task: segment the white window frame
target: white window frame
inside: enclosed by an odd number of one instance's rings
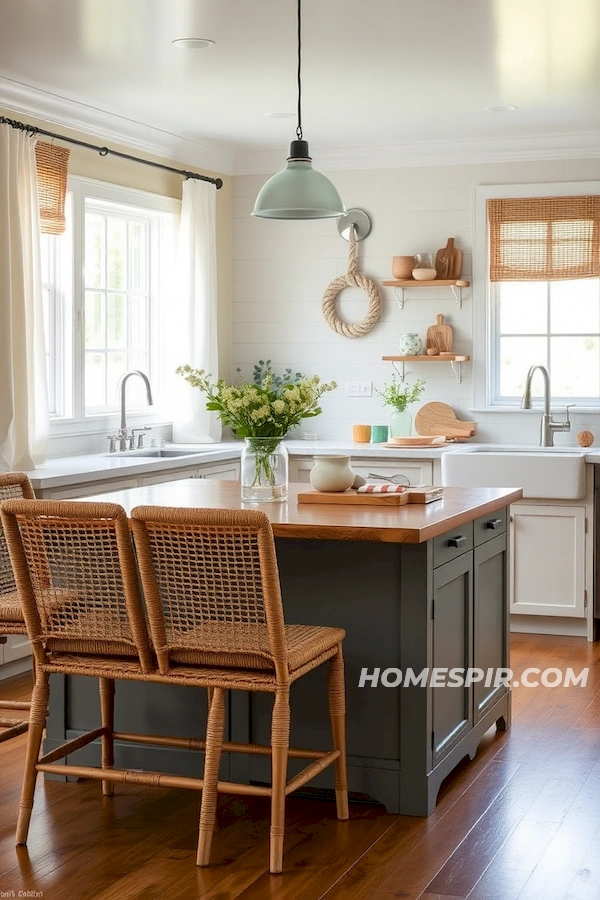
[[[70,436],[106,432],[117,425],[119,416],[118,410],[85,416],[83,395],[84,373],[84,334],[83,327],[84,305],[84,276],[83,265],[85,206],[85,197],[90,196],[102,202],[126,204],[160,214],[161,220],[159,224],[160,239],[172,242],[172,252],[181,208],[181,201],[144,191],[123,187],[77,176],[70,176],[67,191],[72,194],[73,212],[72,222],[73,234],[72,285],[59,283],[58,292],[67,290],[73,300],[66,308],[65,321],[60,322],[56,332],[56,341],[66,340],[65,371],[62,375],[65,389],[65,414],[51,417],[50,424],[50,436]],[[165,378],[163,312],[168,312],[168,304],[163,303],[163,310],[159,306],[159,297],[165,297],[173,282],[173,272],[154,271],[150,304],[150,350],[152,363],[149,375],[152,384],[155,406],[136,410],[128,407],[128,424],[161,424],[166,421],[157,403]],[[63,268],[63,279],[68,282],[69,277]],[[68,408],[73,397],[73,409]]]
[[[487,200],[495,198],[518,198],[558,196],[577,196],[591,194],[600,194],[600,181],[582,182],[482,185],[474,187],[473,296],[473,361],[474,411],[501,412],[514,413],[516,407],[507,403],[493,402],[492,385],[497,373],[496,368],[494,330],[496,324],[493,319],[492,302],[492,289],[489,277],[489,231],[487,217]],[[578,411],[599,411],[598,407],[584,407],[578,403]]]

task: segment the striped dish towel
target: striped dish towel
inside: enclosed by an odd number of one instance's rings
[[[391,483],[382,483],[380,484],[365,484],[357,489],[357,493],[404,493],[407,489],[407,485],[398,485]]]

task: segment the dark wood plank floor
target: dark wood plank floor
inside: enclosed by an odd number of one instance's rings
[[[600,896],[600,644],[589,644],[582,639],[516,634],[512,639],[512,664],[517,679],[525,666],[591,669],[587,687],[515,688],[513,728],[506,734],[487,733],[474,761],[462,764],[444,783],[436,809],[429,818],[392,816],[376,805],[352,804],[350,822],[336,822],[334,805],[326,800],[291,798],[288,802],[284,874],[270,877],[267,866],[269,802],[263,798],[221,797],[212,864],[207,870],[195,867],[199,795],[191,792],[118,785],[114,799],[102,798],[99,783],[39,782],[28,849],[13,847],[25,737],[0,746],[0,896],[19,896],[19,891],[41,891],[45,900],[196,900],[393,900],[598,900]],[[28,678],[0,683],[0,695],[12,699],[27,696]]]

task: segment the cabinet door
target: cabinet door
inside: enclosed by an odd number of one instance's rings
[[[370,473],[383,475],[387,477],[400,474],[406,476],[410,485],[427,484],[433,484],[433,469],[431,460],[413,459],[415,460],[401,459],[394,461],[373,459],[357,458],[351,460],[351,466],[355,473],[367,478]]]
[[[497,669],[508,667],[509,652],[508,647],[508,584],[507,535],[503,534],[476,547],[474,553],[474,600],[473,605],[474,627],[474,641],[473,664],[475,668],[483,669],[486,674],[483,680],[473,684],[474,724],[478,722],[489,707],[508,691],[508,686],[495,685]]]
[[[181,480],[201,477],[198,468],[194,467],[195,468],[174,469],[140,477],[139,482],[141,486],[171,482],[177,480]]]
[[[26,635],[16,635],[7,635],[7,640],[3,647],[3,657],[2,662],[5,664],[31,655],[31,645]]]
[[[585,508],[576,506],[524,505],[517,503],[511,507],[512,526],[511,531],[511,597],[510,612],[532,615],[552,615],[568,617],[583,617],[585,613]]]
[[[37,491],[37,495],[45,499],[64,499],[79,498],[137,487],[138,481],[136,477],[89,483],[85,483],[72,487],[51,489],[47,490]]]
[[[432,668],[446,670],[461,669],[464,682],[465,670],[473,667],[471,632],[472,627],[473,553],[468,552],[433,570],[433,639]],[[464,685],[452,686],[446,677],[444,686],[432,687],[432,733],[433,765],[456,745],[472,725],[472,688]]]
[[[229,462],[218,464],[209,464],[199,467],[198,471],[199,477],[210,479],[240,481],[240,465],[238,461],[227,461]]]

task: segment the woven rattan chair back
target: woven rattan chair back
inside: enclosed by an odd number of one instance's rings
[[[122,507],[115,504],[41,500],[9,500],[2,505],[1,515],[17,585],[22,602],[28,631],[38,663],[47,662],[47,654],[60,653],[136,658],[143,672],[151,671],[153,666],[127,517]]]
[[[285,631],[279,579],[272,528],[266,514],[257,510],[228,510],[137,507],[130,515],[148,616],[150,632],[161,673],[166,674],[173,665],[192,664],[274,669],[279,680],[288,681]]]
[[[12,472],[0,474],[0,503],[9,499],[35,499],[35,495],[28,477],[23,473]],[[16,590],[12,567],[3,530],[0,524],[0,598],[13,594]],[[3,606],[0,604],[0,633],[6,633],[3,628],[5,619]],[[14,625],[14,618],[9,619],[7,614],[6,619],[7,627]],[[24,630],[24,624],[21,616],[21,634]]]

